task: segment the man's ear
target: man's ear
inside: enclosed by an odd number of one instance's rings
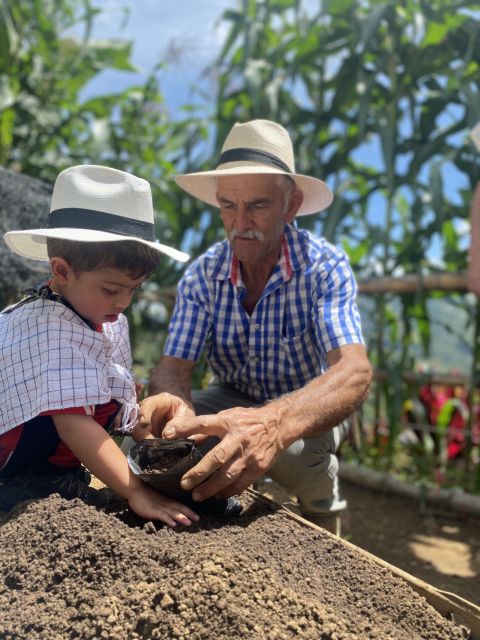
[[[287,222],[290,223],[293,219],[297,213],[302,203],[304,198],[303,193],[300,189],[295,189],[289,196],[289,202],[287,214]]]
[[[72,269],[68,262],[64,258],[58,257],[52,257],[50,260],[50,264],[52,275],[57,281],[64,284],[68,282],[70,277],[72,273]]]

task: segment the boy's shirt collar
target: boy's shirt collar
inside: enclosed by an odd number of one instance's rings
[[[92,322],[78,313],[78,312],[61,293],[52,291],[51,286],[51,279],[45,283],[35,288],[30,289],[26,292],[27,296],[18,302],[8,307],[1,312],[3,313],[12,311],[14,309],[24,305],[37,299],[47,299],[62,304],[67,307],[72,311],[93,330],[98,332],[102,332],[103,328],[102,324],[97,324]]]
[[[50,288],[51,280],[45,284],[40,286],[37,290],[40,292],[46,289],[47,293],[45,295],[41,295],[38,297],[44,297],[51,300],[58,302],[66,306],[70,309],[86,323],[91,329],[98,332],[102,332],[103,328],[102,324],[94,323],[81,315],[61,293],[55,292]]]

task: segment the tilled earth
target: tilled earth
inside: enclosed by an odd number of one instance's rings
[[[342,537],[352,543],[438,589],[457,595],[480,607],[480,517],[429,505],[402,496],[372,490],[357,484],[341,481],[341,495],[348,500],[348,508],[342,520]],[[296,513],[301,513],[295,498],[287,493],[277,484],[268,480],[263,480],[256,485],[257,490]]]
[[[453,640],[469,638],[469,631],[442,617],[405,582],[329,534],[294,521],[286,512],[244,493],[244,514],[226,521],[203,516],[201,522],[189,528],[170,529],[137,519],[120,503],[107,514],[77,500],[68,502],[57,496],[21,505],[0,523],[0,639],[5,640],[51,640],[82,639],[129,640],[150,639],[227,640],[237,639],[280,640],[294,638],[321,640],[413,640]]]

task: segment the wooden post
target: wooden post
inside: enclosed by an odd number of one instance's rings
[[[377,295],[388,293],[397,295],[414,293],[421,289],[424,290],[430,290],[449,291],[463,293],[468,291],[467,276],[467,272],[461,272],[453,273],[446,272],[442,273],[433,273],[422,275],[410,274],[400,277],[388,277],[372,278],[364,280],[358,279],[358,285],[359,293],[365,295]],[[480,248],[479,250],[479,269],[480,267]],[[480,275],[479,277],[479,288],[480,286]]]

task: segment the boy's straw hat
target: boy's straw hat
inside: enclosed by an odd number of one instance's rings
[[[333,194],[325,183],[320,179],[295,173],[293,147],[288,132],[279,124],[266,120],[254,120],[243,124],[236,123],[226,138],[215,170],[179,175],[176,180],[180,187],[192,195],[209,204],[218,207],[216,195],[218,177],[225,176],[253,174],[285,174],[292,178],[303,193],[303,201],[296,215],[306,215],[315,213],[329,206],[333,198]]]
[[[46,238],[54,238],[90,242],[134,241],[148,246],[170,257],[182,262],[188,260],[189,256],[183,252],[160,243],[155,238],[153,207],[150,186],[148,182],[131,174],[116,169],[95,165],[80,165],[66,169],[58,175],[54,186],[48,223],[48,228],[6,232],[4,237],[7,244],[12,251],[26,258],[37,260],[48,260]]]

